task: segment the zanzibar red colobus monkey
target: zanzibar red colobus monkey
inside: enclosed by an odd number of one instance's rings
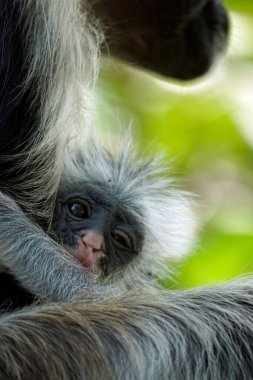
[[[2,314],[0,320],[0,379],[7,379],[165,379],[249,379],[253,377],[253,281],[249,279],[209,289],[198,289],[181,292],[156,290],[144,285],[148,262],[156,262],[157,246],[159,253],[187,248],[191,228],[187,216],[187,206],[182,194],[168,190],[166,181],[155,178],[153,164],[133,164],[127,152],[110,157],[95,145],[93,150],[70,157],[64,155],[69,134],[76,133],[89,122],[88,105],[98,69],[100,50],[110,49],[114,54],[152,70],[181,79],[191,79],[207,70],[214,59],[225,47],[228,25],[226,13],[218,0],[127,1],[117,2],[109,1],[43,0],[0,0],[1,87],[0,120],[1,145],[0,176],[1,196],[0,230],[2,271],[8,270],[23,287],[39,298],[39,304]],[[108,213],[114,209],[109,238],[100,244],[93,256],[83,255],[85,238],[77,232],[89,229],[88,222],[98,212]],[[106,275],[120,268],[124,282],[132,284],[142,278],[142,290],[122,291],[120,275],[113,284],[98,286],[95,273],[89,270],[93,266]],[[70,252],[74,246],[74,256],[67,252],[43,231],[49,232],[51,223]],[[137,256],[119,262],[116,247],[123,246]],[[73,218],[77,218],[79,228],[75,229]],[[104,215],[97,215],[96,221],[103,221]]]

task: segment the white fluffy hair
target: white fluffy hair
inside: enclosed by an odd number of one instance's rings
[[[93,133],[88,137],[83,145],[77,146],[66,154],[62,178],[60,187],[67,187],[74,190],[75,183],[79,186],[83,182],[91,183],[106,191],[115,199],[144,226],[144,242],[142,251],[129,265],[124,273],[125,281],[130,284],[134,277],[135,281],[147,280],[147,272],[162,274],[162,268],[168,270],[163,259],[177,257],[186,253],[192,248],[196,224],[192,209],[192,198],[187,192],[176,189],[173,180],[169,177],[168,162],[162,163],[162,155],[152,158],[143,156],[139,158],[129,130],[114,143],[107,146],[100,143],[100,138]],[[119,277],[122,281],[122,272]]]
[[[24,90],[33,84],[33,101],[40,103],[39,116],[39,125],[37,129],[37,136],[28,150],[18,161],[18,166],[26,168],[31,162],[34,169],[25,173],[20,183],[20,189],[30,201],[33,209],[37,207],[47,218],[53,210],[48,210],[49,198],[54,197],[58,187],[60,175],[62,168],[62,157],[66,142],[71,132],[77,128],[85,128],[89,123],[89,103],[92,96],[92,90],[96,80],[99,65],[100,45],[103,37],[98,24],[88,11],[83,11],[89,7],[85,0],[70,0],[28,0],[20,2],[22,9],[20,22],[23,23],[24,41],[28,71],[22,86]],[[25,207],[29,210],[29,203]],[[37,191],[42,187],[43,191]]]

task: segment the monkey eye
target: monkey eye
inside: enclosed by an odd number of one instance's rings
[[[67,202],[67,209],[71,217],[73,217],[76,219],[85,219],[90,217],[91,212],[91,208],[88,202],[85,201],[80,199],[73,199]]]
[[[114,242],[118,245],[125,248],[132,249],[132,242],[129,236],[126,232],[121,229],[117,229],[119,228],[115,229],[111,232],[111,236],[112,236]]]

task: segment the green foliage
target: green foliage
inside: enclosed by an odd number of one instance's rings
[[[225,5],[230,9],[235,10],[239,12],[249,13],[253,13],[253,4],[252,0],[227,0],[223,2],[226,4]]]
[[[224,280],[253,271],[253,119],[252,115],[253,101],[253,0],[227,0],[226,4],[233,11],[231,37],[231,47],[227,57],[206,79],[190,84],[182,84],[155,77],[115,62],[109,66],[105,60],[100,82],[99,93],[101,93],[100,112],[103,127],[106,132],[110,131],[112,125],[126,125],[132,122],[141,151],[165,151],[169,158],[173,158],[171,175],[181,179],[182,187],[190,190],[197,194],[198,211],[200,223],[200,238],[194,251],[187,257],[175,264],[178,269],[178,288],[184,288]],[[171,286],[170,282],[165,280],[163,284]]]

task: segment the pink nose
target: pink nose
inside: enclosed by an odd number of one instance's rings
[[[93,230],[86,230],[82,232],[81,238],[82,240],[84,245],[90,253],[93,252],[100,251],[102,250],[103,240],[103,236]]]
[[[94,271],[97,272],[100,270],[102,261],[105,257],[105,253],[103,252],[104,248],[104,241],[103,236],[95,231],[90,229],[91,230],[83,230],[79,232],[79,237],[78,242],[74,250],[74,254],[76,258],[85,268],[89,268]]]

